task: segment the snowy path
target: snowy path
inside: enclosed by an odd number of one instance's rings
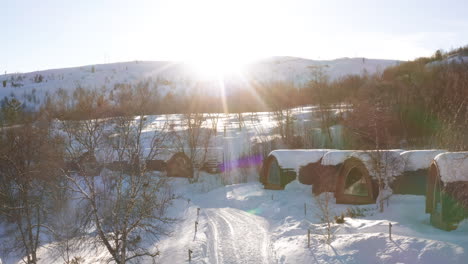
[[[207,219],[208,227],[206,233],[208,243],[207,252],[209,263],[268,263],[273,263],[270,245],[270,238],[268,232],[268,223],[262,218],[237,209],[229,208],[221,208],[219,209],[208,209],[204,210],[204,215]]]

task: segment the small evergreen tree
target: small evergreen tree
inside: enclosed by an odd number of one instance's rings
[[[4,79],[2,82],[4,89],[6,87],[7,83],[6,79],[5,81]]]
[[[443,58],[442,52],[440,49],[436,51],[434,55],[435,59],[438,60],[442,60]]]
[[[4,121],[9,124],[13,124],[16,121],[20,121],[18,120],[21,115],[22,111],[22,107],[21,102],[14,98],[10,99],[12,100],[6,100],[2,106],[1,110]]]

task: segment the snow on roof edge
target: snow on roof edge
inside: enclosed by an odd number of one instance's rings
[[[437,155],[448,151],[444,150],[430,149],[432,150],[411,150],[403,152],[400,155],[405,163],[405,166],[404,171],[416,171],[420,169],[428,169],[430,166],[432,162]]]
[[[442,181],[446,183],[460,181],[468,181],[468,152],[446,152],[438,155],[434,158],[434,162],[435,162],[438,168],[440,177]]]
[[[274,156],[278,162],[278,165],[282,168],[293,169],[297,172],[299,171],[300,167],[312,163],[319,161],[325,154],[332,149],[293,149],[291,150],[275,150],[271,152],[268,156]]]
[[[359,159],[365,166],[368,171],[369,175],[374,178],[381,177],[390,179],[401,175],[404,170],[404,163],[400,155],[405,150],[397,149],[392,150],[373,150],[357,151],[351,154],[349,157],[353,157]]]
[[[339,164],[344,163],[345,160],[355,152],[358,150],[332,150],[324,154],[321,163],[321,165],[326,166],[334,166]]]

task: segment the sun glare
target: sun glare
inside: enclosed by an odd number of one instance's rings
[[[208,55],[201,57],[187,60],[187,62],[193,70],[195,74],[202,78],[208,78],[210,79],[222,77],[238,75],[243,71],[246,65],[249,61],[241,56],[236,57],[223,55]]]

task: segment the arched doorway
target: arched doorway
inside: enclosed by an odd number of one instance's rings
[[[287,184],[296,179],[296,172],[291,169],[284,169],[279,165],[278,161],[275,157],[271,155],[265,160],[262,167],[262,171],[260,176],[260,180],[263,184],[265,189],[278,190],[283,190]]]
[[[377,184],[371,178],[365,165],[357,158],[349,158],[344,162],[343,166],[338,175],[338,179],[335,194],[337,203],[346,204],[368,204],[375,203],[375,200],[378,194]]]
[[[344,192],[345,195],[352,195],[356,196],[365,197],[369,196],[369,192],[368,187],[366,180],[366,179],[358,168],[354,167],[349,172],[347,176],[345,181]]]

